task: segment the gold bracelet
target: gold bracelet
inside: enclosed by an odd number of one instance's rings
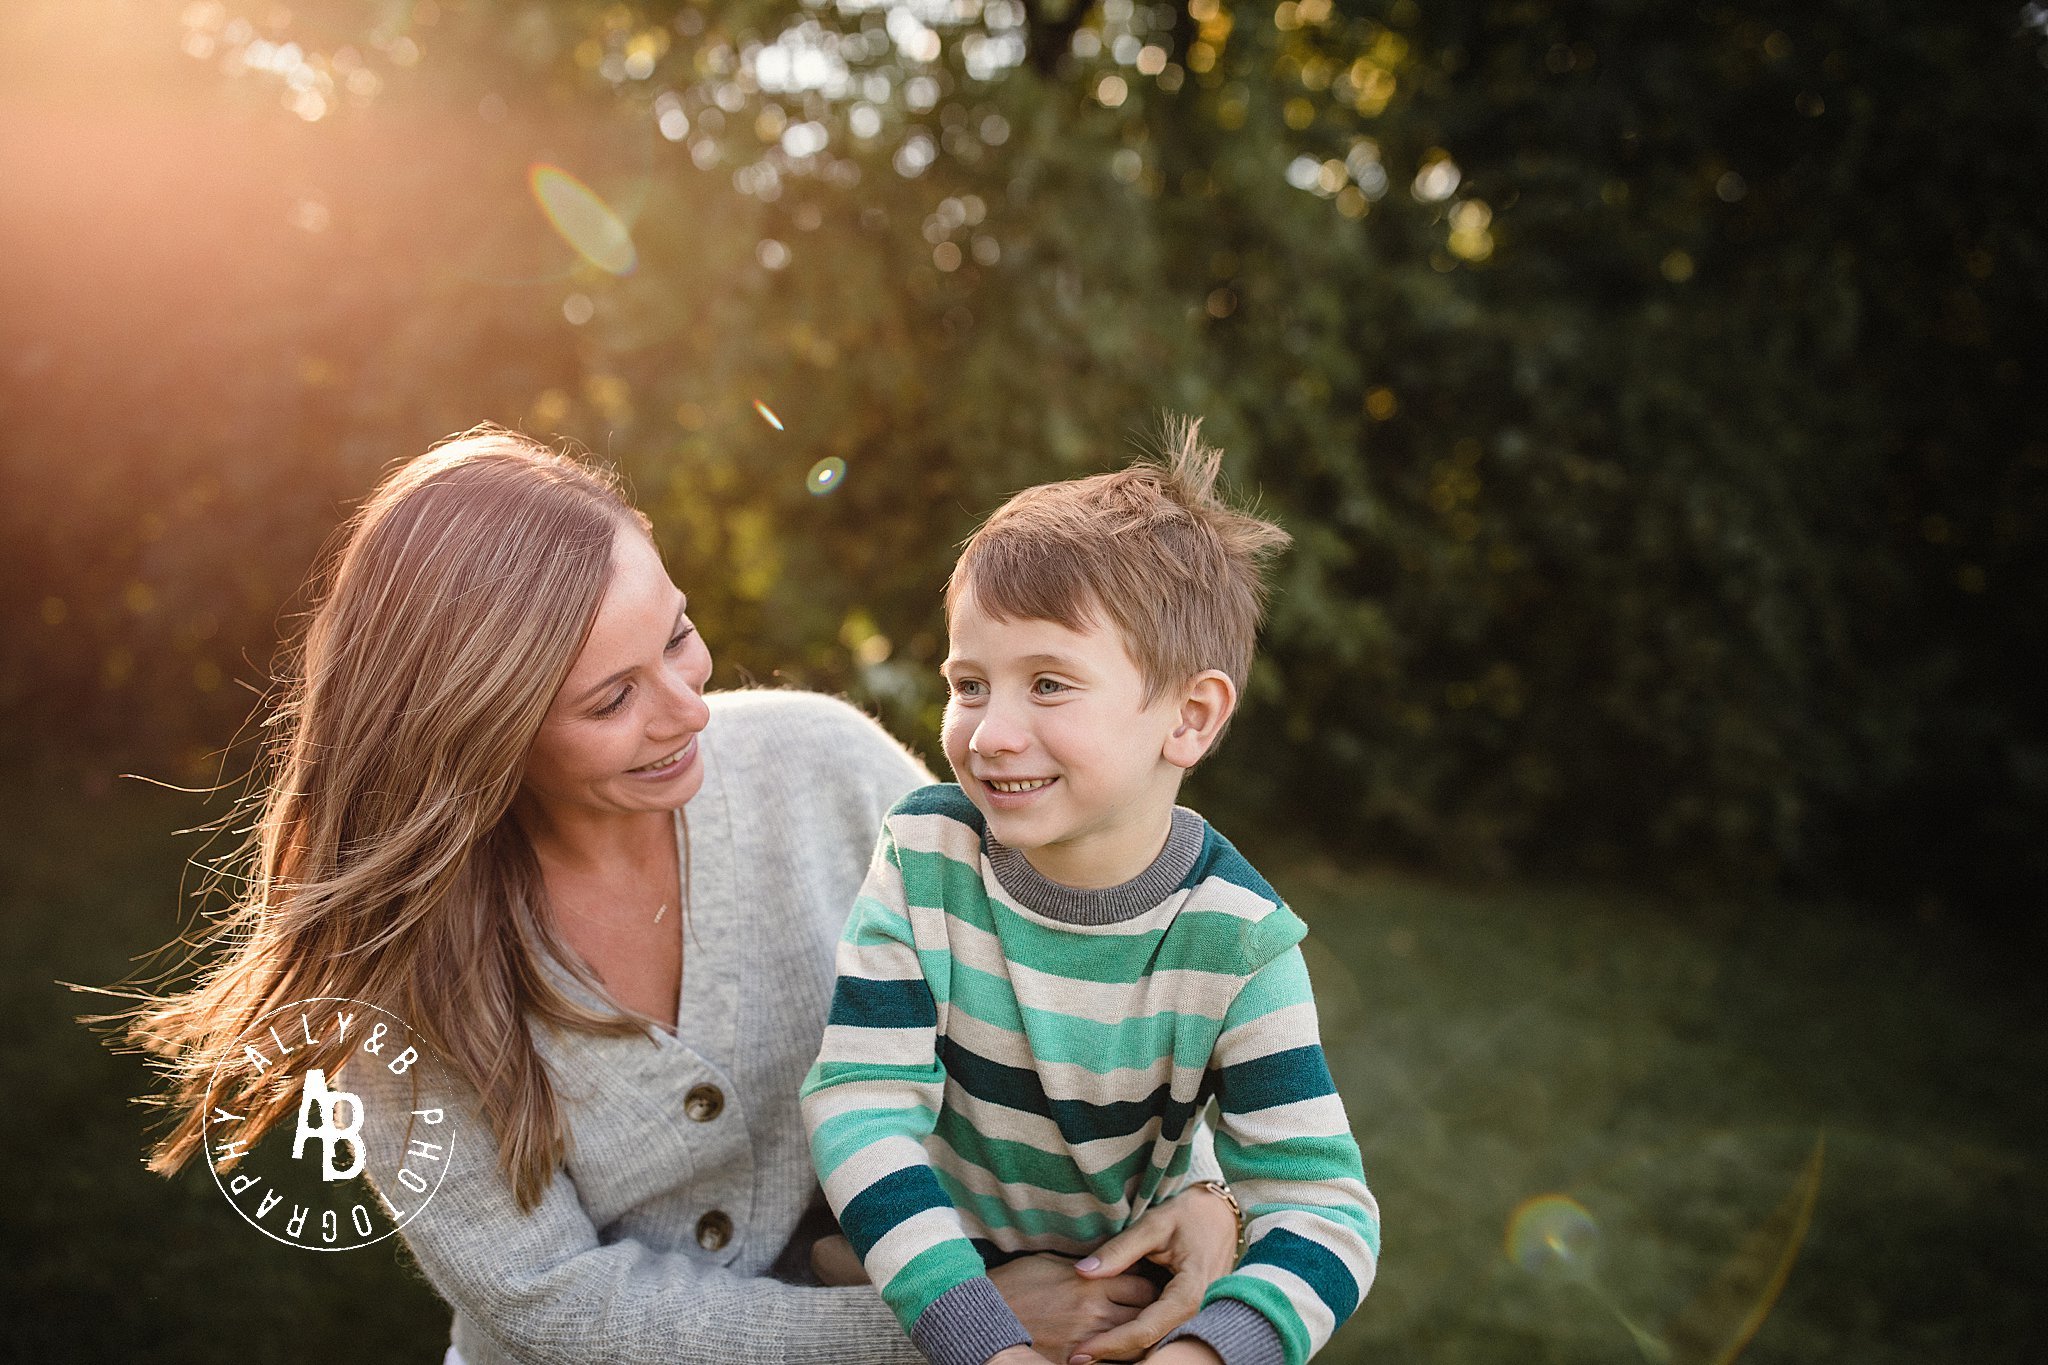
[[[1224,1200],[1233,1213],[1237,1228],[1236,1253],[1232,1263],[1242,1258],[1247,1246],[1247,1223],[1241,1204],[1227,1184],[1220,1180],[1208,1180],[1199,1182],[1193,1187],[1209,1191]]]

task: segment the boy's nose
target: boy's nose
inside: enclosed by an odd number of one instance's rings
[[[970,741],[970,748],[974,753],[985,757],[1022,750],[1027,742],[1025,731],[1001,712],[991,709],[975,728]]]

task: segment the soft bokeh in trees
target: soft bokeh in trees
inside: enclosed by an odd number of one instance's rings
[[[1993,908],[2043,879],[2048,753],[2039,704],[2048,458],[2041,420],[2048,75],[2040,10],[1838,0],[1805,6],[1289,0],[1270,6],[962,0],[694,6],[456,1],[65,5],[39,0],[7,16],[0,395],[7,630],[0,679],[19,759],[73,756],[191,779],[250,709],[291,592],[335,521],[387,463],[483,418],[582,443],[630,472],[731,685],[747,677],[849,691],[928,742],[939,702],[937,594],[956,542],[1011,489],[1125,461],[1167,408],[1203,414],[1233,477],[1296,534],[1246,713],[1195,798],[1220,819],[1307,831],[1344,855],[1844,889]]]

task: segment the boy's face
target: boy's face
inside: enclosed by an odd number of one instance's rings
[[[1104,621],[1080,632],[1046,620],[997,620],[982,610],[971,591],[958,598],[949,620],[950,654],[943,667],[950,691],[943,728],[944,751],[961,786],[1000,842],[1023,853],[1041,875],[1075,888],[1116,885],[1144,871],[1164,844],[1183,767],[1166,756],[1169,739],[1181,723],[1180,698],[1170,690],[1146,706],[1143,681],[1116,628]]]

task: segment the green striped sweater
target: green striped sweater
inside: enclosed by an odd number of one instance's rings
[[[987,839],[984,819],[955,784],[913,791],[893,808],[838,950],[838,980],[821,1051],[801,1090],[814,1158],[827,1197],[876,1286],[914,1341],[937,1365],[974,1365],[1027,1337],[985,1276],[985,1267],[1034,1250],[1083,1255],[1185,1185],[1197,1115],[1216,1099],[1216,1159],[1248,1216],[1249,1248],[1236,1270],[1210,1287],[1200,1314],[1177,1334],[1202,1338],[1229,1362],[1305,1361],[1355,1309],[1375,1273],[1379,1214],[1322,1051],[1300,943],[1306,928],[1231,844],[1191,812],[1177,808],[1167,848],[1148,871],[1122,887],[1080,892],[1042,879],[1020,855]]]

